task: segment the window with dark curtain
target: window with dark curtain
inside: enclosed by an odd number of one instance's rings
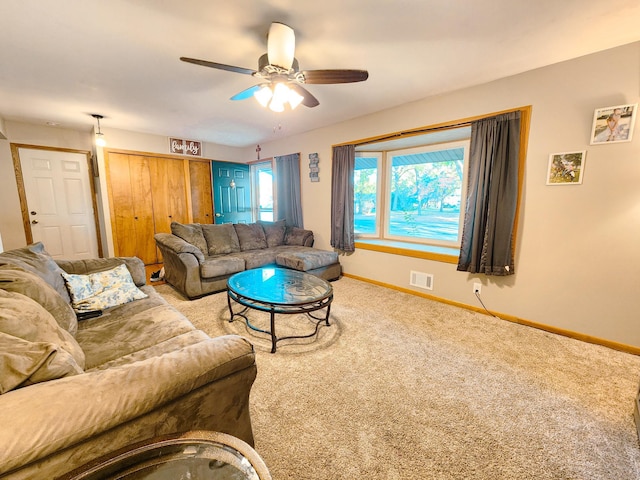
[[[332,159],[332,182],[331,205],[331,246],[338,250],[349,253],[355,251],[354,238],[354,186],[353,182],[355,161],[355,145],[333,146]]]
[[[303,221],[301,201],[300,155],[298,153],[282,156],[278,156],[274,157],[275,161],[276,191],[276,220],[285,219],[286,225],[303,228]]]
[[[518,196],[518,180],[521,114],[519,110],[472,122],[467,197],[460,253],[457,270],[467,272],[501,276],[514,274],[514,250],[513,246],[515,219]]]

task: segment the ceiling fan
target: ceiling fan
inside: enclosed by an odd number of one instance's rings
[[[260,57],[258,63],[258,70],[256,70],[186,57],[179,57],[182,61],[208,67],[247,75],[251,75],[265,81],[233,95],[230,100],[243,100],[254,96],[264,107],[268,106],[273,111],[282,112],[286,104],[295,109],[300,103],[310,108],[319,105],[319,101],[306,89],[301,85],[306,84],[334,84],[359,82],[367,80],[368,74],[367,70],[345,69],[299,70],[298,60],[294,57],[295,47],[295,34],[292,28],[282,23],[273,22],[270,27],[267,39],[267,53]]]

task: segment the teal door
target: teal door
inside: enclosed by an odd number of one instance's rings
[[[252,223],[251,200],[251,185],[249,171],[249,165],[228,162],[212,161],[212,177],[214,197],[214,223],[218,224],[223,223]]]

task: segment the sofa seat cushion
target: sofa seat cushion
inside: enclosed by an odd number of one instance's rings
[[[212,257],[205,257],[204,262],[200,264],[200,276],[203,278],[212,278],[237,273],[245,269],[245,260],[234,255],[227,255]]]
[[[166,303],[162,297],[157,292],[154,287],[149,285],[140,287],[141,291],[146,294],[146,298],[123,304],[104,310],[104,313],[109,313],[124,318],[131,317],[156,306],[166,305]],[[93,323],[99,322],[101,317],[93,319],[83,320],[79,322],[79,329],[84,326],[85,328],[89,325]]]
[[[285,267],[300,271],[308,271],[334,264],[338,262],[338,255],[336,252],[321,250],[310,247],[299,247],[293,247],[281,248],[277,254],[275,260],[276,264]]]
[[[274,264],[276,256],[276,248],[269,248],[245,251],[243,252],[236,253],[233,255],[244,260],[246,270],[262,267],[268,265]]]
[[[183,348],[206,340],[210,338],[203,330],[192,330],[182,334],[172,337],[143,349],[134,352],[101,364],[87,371],[103,370],[110,368],[129,364],[141,361],[175,351],[178,351]]]
[[[80,321],[76,339],[85,353],[85,369],[92,369],[104,364],[149,348],[172,338],[196,329],[186,317],[176,315],[175,309],[165,303],[157,293],[153,294],[147,289],[150,298],[140,300],[104,311],[103,315],[97,318]],[[131,305],[131,308],[122,308]]]

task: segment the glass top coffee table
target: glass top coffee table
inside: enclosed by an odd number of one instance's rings
[[[178,479],[201,480],[271,480],[272,478],[265,464],[255,450],[242,440],[224,433],[208,431],[194,431],[156,438],[129,446],[93,461],[59,478],[58,480],[170,480]]]
[[[316,335],[321,324],[329,325],[330,306],[333,299],[333,290],[331,285],[326,281],[316,276],[299,271],[275,267],[264,267],[236,273],[227,280],[227,292],[231,323],[236,316],[242,317],[250,329],[270,335],[272,346],[271,353],[275,353],[277,342],[285,339],[308,338]],[[315,323],[315,331],[309,334],[278,337],[276,333],[276,314],[307,314]],[[253,309],[270,313],[270,330],[261,329],[251,324],[247,314],[248,309]],[[243,307],[240,311],[234,313],[232,300]],[[326,309],[325,315],[318,317],[310,312]]]

